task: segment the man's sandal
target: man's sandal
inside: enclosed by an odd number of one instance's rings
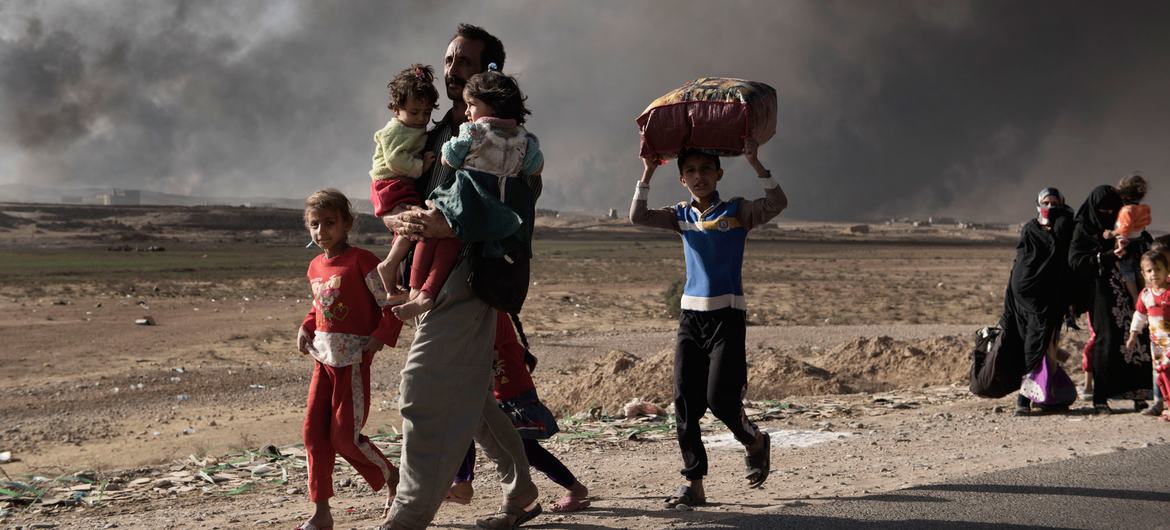
[[[749,449],[746,457],[745,455],[745,463],[747,470],[746,478],[751,488],[760,488],[766,480],[770,472],[770,437],[768,433],[760,431],[764,438],[763,448],[753,451]]]
[[[526,511],[522,508],[513,506],[506,506],[499,512],[491,516],[476,521],[477,527],[489,530],[514,530],[542,513],[542,509],[540,504],[535,504],[532,509]]]
[[[674,495],[665,499],[665,503],[668,508],[675,509],[688,510],[694,507],[706,504],[705,497],[700,497],[688,486],[679,486]]]

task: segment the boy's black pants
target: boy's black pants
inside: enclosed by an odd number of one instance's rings
[[[746,338],[746,320],[744,311],[732,308],[711,311],[683,310],[680,316],[675,358],[675,387],[674,398],[677,436],[684,463],[682,474],[689,480],[702,479],[708,472],[707,456],[701,438],[700,421],[708,408],[729,428],[737,440],[745,445],[753,442],[758,436],[758,428],[746,418],[741,401],[746,393],[747,371],[745,344]]]

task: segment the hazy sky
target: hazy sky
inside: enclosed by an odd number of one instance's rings
[[[361,198],[367,196],[372,133],[389,119],[385,83],[399,70],[416,61],[441,66],[446,44],[458,22],[479,24],[503,39],[508,55],[504,70],[517,76],[534,112],[528,127],[541,138],[546,157],[545,192],[538,206],[560,209],[626,209],[640,167],[635,116],[654,98],[696,76],[734,76],[770,83],[779,93],[779,128],[760,156],[790,193],[792,217],[808,219],[867,219],[916,213],[1017,221],[1029,217],[1037,189],[1055,184],[1078,204],[1090,188],[1139,169],[1151,179],[1155,225],[1170,229],[1170,2],[980,1],[770,1],[752,2],[508,1],[504,2],[114,1],[88,2],[0,0],[0,181],[130,187],[189,194],[297,197],[329,185]],[[733,159],[721,187],[725,196],[761,194],[746,163]],[[671,165],[659,172],[650,202],[665,204],[684,198]]]

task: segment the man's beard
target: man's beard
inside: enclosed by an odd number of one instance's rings
[[[445,86],[448,98],[453,101],[462,101],[462,93],[466,84],[465,80],[460,79],[450,76],[445,76],[444,79]]]

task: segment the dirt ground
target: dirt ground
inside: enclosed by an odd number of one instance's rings
[[[669,405],[674,321],[668,291],[683,275],[678,238],[634,229],[614,220],[562,217],[540,221],[530,296],[522,317],[541,365],[535,375],[541,396],[560,414],[563,432],[547,443],[593,492],[593,507],[577,514],[543,516],[534,522],[545,528],[653,528],[712,525],[722,518],[863,495],[1005,468],[1165,443],[1170,426],[1135,414],[1089,417],[1079,403],[1070,414],[1012,418],[1010,400],[973,399],[964,387],[973,330],[997,320],[1015,236],[1010,230],[971,231],[884,226],[851,235],[843,225],[788,224],[761,230],[750,239],[744,271],[749,307],[750,414],[774,434],[773,474],[763,490],[747,490],[742,479],[742,452],[713,420],[705,437],[711,442],[710,506],[691,512],[663,511],[659,500],[679,482],[680,461],[668,417],[621,418],[621,405],[633,398]],[[308,513],[303,469],[296,465],[310,361],[294,351],[295,330],[308,307],[304,268],[313,255],[298,227],[299,211],[225,208],[119,208],[0,205],[0,481],[0,527],[51,525],[61,528],[291,528]],[[398,346],[380,353],[374,365],[374,403],[367,429],[391,455],[396,449],[398,376],[410,328]],[[342,467],[334,509],[338,528],[371,528],[380,517],[380,497]],[[485,459],[480,458],[476,500],[469,506],[445,505],[434,524],[464,529],[500,501]],[[386,238],[367,217],[353,239],[380,253]],[[1066,365],[1077,380],[1082,333],[1071,333],[1064,346],[1075,354]],[[537,473],[546,506],[563,492]],[[19,493],[20,484],[42,492],[35,500]],[[282,456],[263,455],[273,445]],[[135,325],[148,316],[156,325]]]

